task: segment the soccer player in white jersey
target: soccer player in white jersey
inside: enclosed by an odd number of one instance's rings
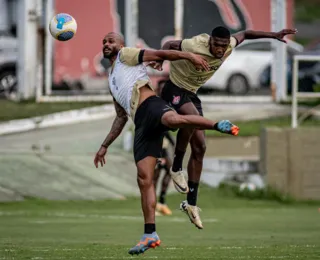
[[[199,69],[208,70],[208,65],[204,58],[192,53],[169,50],[146,50],[124,47],[124,40],[119,34],[112,32],[107,34],[103,40],[103,51],[104,57],[108,58],[112,64],[111,71],[109,77],[109,85],[111,93],[113,97],[116,111],[116,116],[111,129],[95,156],[94,163],[97,168],[100,163],[102,167],[105,163],[105,157],[108,148],[115,139],[119,136],[127,121],[129,116],[134,122],[135,126],[134,149],[134,158],[136,163],[138,174],[137,178],[141,196],[141,201],[144,218],[144,234],[138,244],[129,250],[129,254],[138,254],[142,253],[148,249],[160,245],[160,239],[156,232],[155,217],[156,196],[153,181],[153,175],[157,160],[161,155],[163,136],[166,131],[182,128],[212,129],[221,132],[233,135],[238,135],[239,128],[226,120],[214,122],[198,115],[179,115],[163,100],[157,96],[153,89],[145,66],[141,63],[150,61],[188,59],[195,66]]]
[[[278,32],[268,32],[248,30],[231,35],[229,30],[224,27],[220,26],[213,29],[211,35],[205,33],[186,39],[166,42],[161,49],[176,50],[198,54],[207,59],[210,69],[208,70],[198,70],[187,60],[170,61],[170,78],[163,88],[161,97],[171,105],[179,114],[186,115],[199,115],[203,116],[201,101],[197,95],[197,91],[206,81],[210,79],[232,52],[235,47],[240,44],[246,39],[271,38],[285,43],[284,37],[290,34],[294,34],[298,31],[294,29],[285,29]],[[203,227],[199,214],[199,209],[197,206],[197,200],[198,188],[202,170],[203,160],[206,148],[204,131],[199,129],[180,129],[177,135],[174,159],[171,171],[171,176],[177,190],[181,193],[187,193],[187,199],[180,204],[181,210],[186,213],[192,222],[197,228],[202,229]],[[192,149],[188,165],[188,183],[184,177],[185,175],[182,169],[183,159],[189,142]],[[162,62],[150,64],[153,68],[161,70]]]

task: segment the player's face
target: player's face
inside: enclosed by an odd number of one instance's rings
[[[210,40],[210,51],[215,58],[221,59],[224,55],[230,43],[230,39],[229,38],[225,38],[211,37]]]
[[[109,59],[110,58],[116,56],[120,50],[122,46],[119,41],[114,35],[110,34],[103,39],[103,46],[102,50],[104,57]]]

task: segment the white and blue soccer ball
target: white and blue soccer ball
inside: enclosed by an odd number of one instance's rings
[[[52,36],[56,39],[60,41],[67,41],[73,38],[76,33],[77,29],[77,23],[75,19],[70,15],[65,13],[60,13],[56,15],[55,15],[50,22],[49,29],[50,32]]]

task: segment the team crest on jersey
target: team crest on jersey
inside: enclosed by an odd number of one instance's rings
[[[180,100],[180,96],[173,96],[172,104],[176,105],[179,104]]]

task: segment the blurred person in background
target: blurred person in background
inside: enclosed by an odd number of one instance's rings
[[[175,149],[174,148],[175,143],[173,138],[170,134],[169,132],[166,132],[164,136],[162,150],[162,157],[158,159],[157,165],[155,169],[154,176],[154,180],[155,190],[157,187],[157,183],[158,183],[161,172],[161,170],[164,170],[164,175],[162,179],[161,184],[160,193],[157,205],[156,206],[156,213],[160,215],[172,215],[172,212],[166,203],[166,196],[169,185],[171,180],[170,169],[172,166],[172,155],[171,150]]]
[[[159,197],[158,202],[156,206],[156,215],[172,215],[172,212],[166,203],[166,196],[169,185],[171,180],[170,169],[172,166],[172,155],[173,157],[172,151],[175,145],[175,141],[169,132],[166,132],[164,136],[162,148],[162,157],[158,159],[154,174],[154,179],[155,191],[157,188],[157,184],[162,170],[164,170],[164,175],[161,182],[160,194]],[[156,90],[157,96],[161,96],[162,89],[164,85],[160,82]]]

